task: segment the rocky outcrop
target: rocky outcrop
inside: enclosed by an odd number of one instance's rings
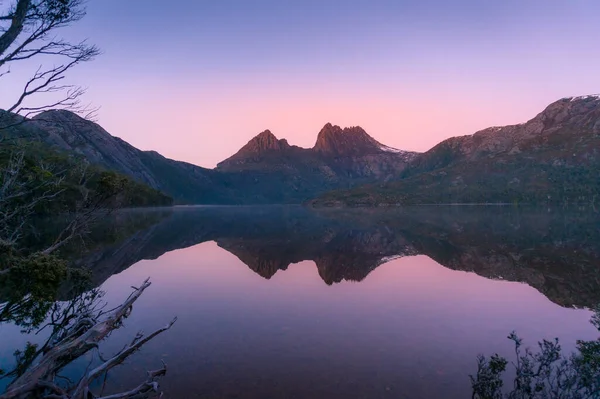
[[[585,96],[564,98],[553,103],[532,119],[522,124],[487,128],[472,135],[452,138],[444,141],[416,158],[404,175],[412,175],[445,167],[461,162],[472,162],[501,157],[535,155],[538,162],[553,162],[559,158],[570,163],[589,162],[591,157],[596,160],[600,159],[597,145],[600,141],[600,95]]]
[[[597,172],[600,167],[600,95],[565,98],[555,102],[529,121],[518,125],[488,128],[469,136],[455,137],[442,142],[426,152],[415,157],[395,181],[385,184],[365,186],[328,193],[310,202],[315,206],[367,206],[445,203],[582,203],[597,208],[600,197],[600,181],[597,177]]]
[[[53,110],[41,113],[33,118],[32,124],[48,134],[46,142],[62,149],[81,155],[92,163],[103,166],[108,169],[123,173],[154,188],[161,189],[160,182],[156,180],[152,172],[143,162],[144,153],[121,139],[111,135],[99,125],[93,122],[86,120],[71,112],[62,110]]]
[[[378,154],[382,152],[385,147],[379,143],[365,132],[365,130],[358,126],[350,127],[343,129],[339,126],[328,123],[321,129],[317,137],[317,140],[313,148],[314,151],[330,156],[359,156],[369,154]]]
[[[291,175],[313,180],[324,185],[345,186],[361,183],[388,180],[397,177],[415,157],[417,153],[399,150],[383,145],[370,136],[360,126],[344,128],[327,123],[318,134],[314,147],[307,149],[289,145],[285,139],[279,140],[268,130],[256,136],[231,157],[218,164],[217,169],[221,171],[246,171],[251,170],[265,172],[282,171]]]
[[[285,139],[278,140],[270,130],[266,130],[259,134],[252,139],[235,154],[231,157],[219,163],[218,167],[222,169],[233,168],[244,168],[246,165],[259,163],[269,156],[285,155],[291,148],[291,147]]]

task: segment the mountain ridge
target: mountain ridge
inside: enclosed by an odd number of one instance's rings
[[[388,155],[407,163],[416,156],[416,152],[399,150],[381,144],[359,126],[355,126],[343,128],[328,122],[319,132],[314,146],[310,148],[301,147],[294,145],[290,145],[286,139],[278,139],[270,130],[266,130],[253,137],[252,139],[233,155],[218,163],[217,168],[223,170],[245,167],[250,164],[269,163],[276,163],[275,158],[285,156],[284,160],[280,159],[279,162],[294,160],[299,157],[311,158],[313,162],[329,158],[329,161],[355,157],[362,158],[369,156]]]
[[[396,180],[379,186],[369,185],[327,193],[308,203],[314,206],[367,206],[442,203],[530,202],[539,203],[584,201],[595,205],[595,200],[600,194],[597,172],[600,168],[600,95],[589,95],[563,98],[552,103],[530,120],[521,124],[487,128],[470,135],[454,137],[444,140],[429,150],[415,157]]]
[[[100,126],[67,111],[47,111],[22,124],[22,117],[8,115],[9,119],[17,121],[14,127],[7,129],[9,135],[42,141],[66,151],[72,151],[107,169],[123,173],[171,196],[179,203],[210,204],[264,204],[309,202],[314,205],[355,205],[364,206],[419,203],[540,201],[546,199],[594,196],[599,194],[592,174],[600,165],[600,94],[563,98],[550,104],[530,120],[521,124],[487,128],[473,134],[446,139],[424,153],[397,150],[380,143],[359,126],[344,128],[328,123],[318,132],[314,146],[306,148],[290,145],[286,139],[279,139],[269,130],[262,131],[234,154],[211,169],[166,158],[155,151],[143,151],[112,135]]]
[[[271,131],[266,130],[251,139],[237,154],[221,163],[213,170],[188,163],[169,159],[154,151],[141,151],[120,138],[113,136],[99,125],[70,112],[62,110],[50,110],[24,122],[20,119],[12,128],[4,129],[3,133],[22,139],[42,141],[63,151],[72,152],[84,157],[93,164],[125,174],[134,179],[173,197],[177,203],[190,204],[258,204],[299,203],[329,190],[391,178],[405,168],[408,162],[405,154],[393,153],[366,147],[357,150],[353,144],[344,148],[352,150],[342,154],[338,152],[332,155],[289,145],[286,139],[278,139]],[[378,143],[361,129],[361,142]],[[15,115],[8,115],[8,119],[16,119]],[[0,117],[5,118],[8,114],[2,113]]]

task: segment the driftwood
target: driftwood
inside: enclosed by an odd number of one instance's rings
[[[165,364],[160,369],[148,372],[148,378],[138,386],[128,391],[106,396],[99,395],[92,392],[90,386],[93,382],[121,363],[154,337],[171,328],[178,318],[173,319],[170,323],[146,336],[140,332],[133,339],[130,344],[115,355],[98,366],[86,372],[80,380],[66,387],[56,382],[58,374],[63,368],[92,349],[97,349],[99,344],[113,331],[123,325],[123,320],[130,315],[134,303],[151,284],[148,278],[139,288],[133,287],[134,291],[120,306],[107,312],[96,311],[91,307],[86,311],[79,312],[78,316],[57,334],[52,334],[39,356],[29,367],[11,382],[4,394],[0,395],[0,399],[50,398],[71,399],[113,399],[146,398],[160,393],[157,379],[166,374],[167,368]]]

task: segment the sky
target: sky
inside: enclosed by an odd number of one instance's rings
[[[600,93],[600,50],[600,0],[465,0],[461,1],[431,0],[408,1],[400,0],[210,0],[147,1],[137,0],[89,0],[86,18],[63,31],[64,36],[74,39],[87,38],[102,49],[103,54],[92,62],[80,66],[69,75],[69,81],[89,88],[85,99],[100,108],[97,120],[107,131],[144,150],[155,150],[168,157],[210,167],[231,155],[255,135],[266,129],[296,145],[311,148],[322,126],[329,122],[342,126],[360,126],[385,145],[407,150],[425,151],[445,138],[473,133],[486,127],[519,123],[532,118],[548,104],[563,97]],[[11,80],[0,81],[0,109],[19,88],[18,71]]]

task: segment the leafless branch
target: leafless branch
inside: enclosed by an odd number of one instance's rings
[[[163,361],[163,367],[160,369],[148,372],[148,379],[140,385],[132,390],[111,395],[98,397],[97,399],[124,399],[133,398],[146,397],[151,394],[159,392],[159,387],[157,379],[167,374],[167,366]]]
[[[81,310],[81,317],[75,317],[65,323],[68,325],[61,334],[52,336],[54,343],[46,346],[35,363],[30,364],[26,371],[13,381],[0,399],[55,397],[70,399],[114,399],[145,398],[159,391],[157,379],[166,374],[167,368],[163,362],[163,368],[148,372],[148,379],[135,388],[131,390],[108,396],[97,396],[91,392],[90,385],[97,379],[122,362],[138,350],[146,343],[173,326],[177,319],[176,317],[167,325],[146,336],[140,333],[135,336],[131,343],[118,353],[98,366],[88,371],[77,383],[66,388],[60,388],[54,381],[60,370],[73,361],[93,349],[98,348],[99,343],[109,336],[111,332],[123,325],[123,320],[130,315],[133,305],[151,284],[147,278],[139,288],[135,288],[131,295],[119,306],[108,313],[98,312],[92,316],[92,306],[88,305]]]
[[[17,62],[45,57],[55,63],[61,59],[58,66],[48,67],[41,66],[25,84],[24,90],[11,106],[0,107],[15,113],[32,116],[49,109],[57,108],[70,110],[82,115],[89,114],[90,108],[81,104],[80,99],[86,90],[78,86],[67,84],[56,84],[65,78],[68,71],[80,63],[90,61],[100,53],[99,49],[85,40],[74,43],[58,38],[54,33],[59,29],[78,21],[85,16],[85,0],[15,0],[15,5],[4,15],[0,14],[0,75],[0,79],[10,74],[10,65]],[[49,100],[47,105],[24,105],[29,98],[44,93],[57,93],[64,92],[62,98]]]
[[[22,32],[25,26],[28,13],[30,11],[32,0],[19,0],[14,11],[12,11],[1,19],[6,20],[10,20],[10,27],[0,36],[0,55],[3,55],[17,39]]]

